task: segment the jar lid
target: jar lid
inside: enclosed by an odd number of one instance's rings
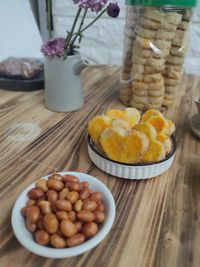
[[[196,6],[197,0],[126,0],[126,5],[133,5],[150,6],[158,6],[162,7],[169,6],[188,7],[192,7]]]

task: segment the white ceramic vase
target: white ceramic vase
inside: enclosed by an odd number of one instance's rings
[[[47,108],[53,111],[62,112],[67,112],[71,111],[76,110],[82,107],[84,103],[83,92],[83,87],[80,73],[84,68],[88,66],[87,62],[82,60],[80,54],[69,56],[65,59],[57,57],[50,58],[46,56],[44,61],[45,83],[45,104]]]

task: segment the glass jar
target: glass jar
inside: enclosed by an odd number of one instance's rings
[[[121,69],[120,88],[120,99],[123,104],[137,108],[141,110],[152,109],[159,109],[163,106],[170,106],[174,100],[181,81],[182,67],[187,52],[188,29],[192,14],[192,7],[196,5],[196,0],[127,0],[126,22],[124,32],[124,43],[123,64]]]

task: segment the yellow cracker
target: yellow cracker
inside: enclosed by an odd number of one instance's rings
[[[159,81],[163,79],[162,75],[159,73],[155,74],[144,74],[143,77],[143,81],[148,83],[149,82],[155,82]]]
[[[176,56],[171,55],[171,56],[168,57],[166,61],[169,63],[173,64],[182,65],[184,61],[184,57]]]
[[[147,8],[147,10],[146,8],[143,15],[145,19],[146,18],[154,21],[161,22],[163,17],[164,17],[164,12],[162,12],[156,9]]]
[[[180,65],[172,64],[166,62],[165,66],[167,67],[165,68],[170,68],[172,70],[179,72],[181,72],[182,68],[183,67],[179,64]]]
[[[175,37],[172,41],[172,45],[180,47],[185,46],[184,42],[182,38]]]
[[[145,103],[149,102],[147,100],[147,96],[138,96],[133,94],[132,99],[135,103],[147,104]]]
[[[174,12],[167,12],[169,13],[165,13],[164,18],[166,20],[170,23],[177,26],[178,25],[180,24],[182,17],[182,15],[178,13]]]
[[[132,83],[132,87],[133,91],[135,89],[152,90],[158,90],[164,86],[164,80],[163,77],[160,81],[152,83],[146,83],[139,81],[141,82],[134,82]]]
[[[145,65],[144,69],[144,73],[147,74],[158,73],[162,72],[165,68],[165,65],[161,66],[157,65]]]
[[[144,104],[140,103],[136,103],[133,99],[131,99],[130,104],[131,106],[140,110],[143,110],[144,108]]]
[[[172,46],[171,50],[170,51],[171,54],[176,56],[183,57],[185,56],[186,52],[186,48],[184,47],[178,47]]]
[[[148,102],[151,104],[162,104],[163,99],[163,95],[161,96],[149,96],[148,98]]]
[[[158,90],[148,90],[148,95],[151,96],[163,96],[165,91],[165,88],[163,87]]]
[[[165,76],[176,79],[180,79],[181,75],[181,72],[178,72],[168,67],[166,67],[164,73]]]
[[[156,35],[156,32],[155,31],[146,29],[139,26],[137,26],[135,30],[137,34],[141,37],[148,39],[154,39]]]
[[[165,92],[171,94],[175,94],[178,88],[177,86],[165,86]]]
[[[153,47],[160,49],[161,51],[165,51],[171,47],[171,41],[163,40],[155,40],[154,42],[153,40],[153,45],[155,45],[150,47],[153,49],[155,48]]]
[[[176,33],[176,37],[181,38],[183,39],[186,33],[186,32],[181,30],[177,30]]]
[[[133,91],[134,95],[139,96],[147,96],[148,95],[147,90],[140,90],[134,89]]]
[[[189,25],[189,23],[185,21],[180,21],[182,22],[178,25],[178,29],[187,30]]]
[[[163,77],[165,78],[164,81],[165,79],[165,84],[169,85],[170,86],[175,86],[180,84],[180,80],[179,79],[175,79],[167,77]]]
[[[160,23],[150,19],[143,17],[142,17],[140,22],[141,26],[147,29],[151,29],[155,30],[159,29],[160,25]]]
[[[169,41],[173,39],[175,35],[175,32],[168,32],[164,30],[159,30],[156,32],[155,39],[162,40],[167,40]]]
[[[177,27],[177,26],[170,23],[164,19],[163,19],[160,24],[160,27],[158,27],[162,30],[164,30],[172,32],[176,31]]]

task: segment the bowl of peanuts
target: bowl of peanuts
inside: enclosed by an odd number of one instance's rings
[[[61,172],[57,173],[53,173],[38,180],[30,185],[20,194],[13,207],[11,219],[12,227],[15,235],[18,240],[25,248],[38,255],[50,258],[65,258],[75,256],[82,254],[98,245],[106,236],[109,232],[114,221],[116,208],[114,199],[109,189],[98,179],[88,174],[77,172]]]

